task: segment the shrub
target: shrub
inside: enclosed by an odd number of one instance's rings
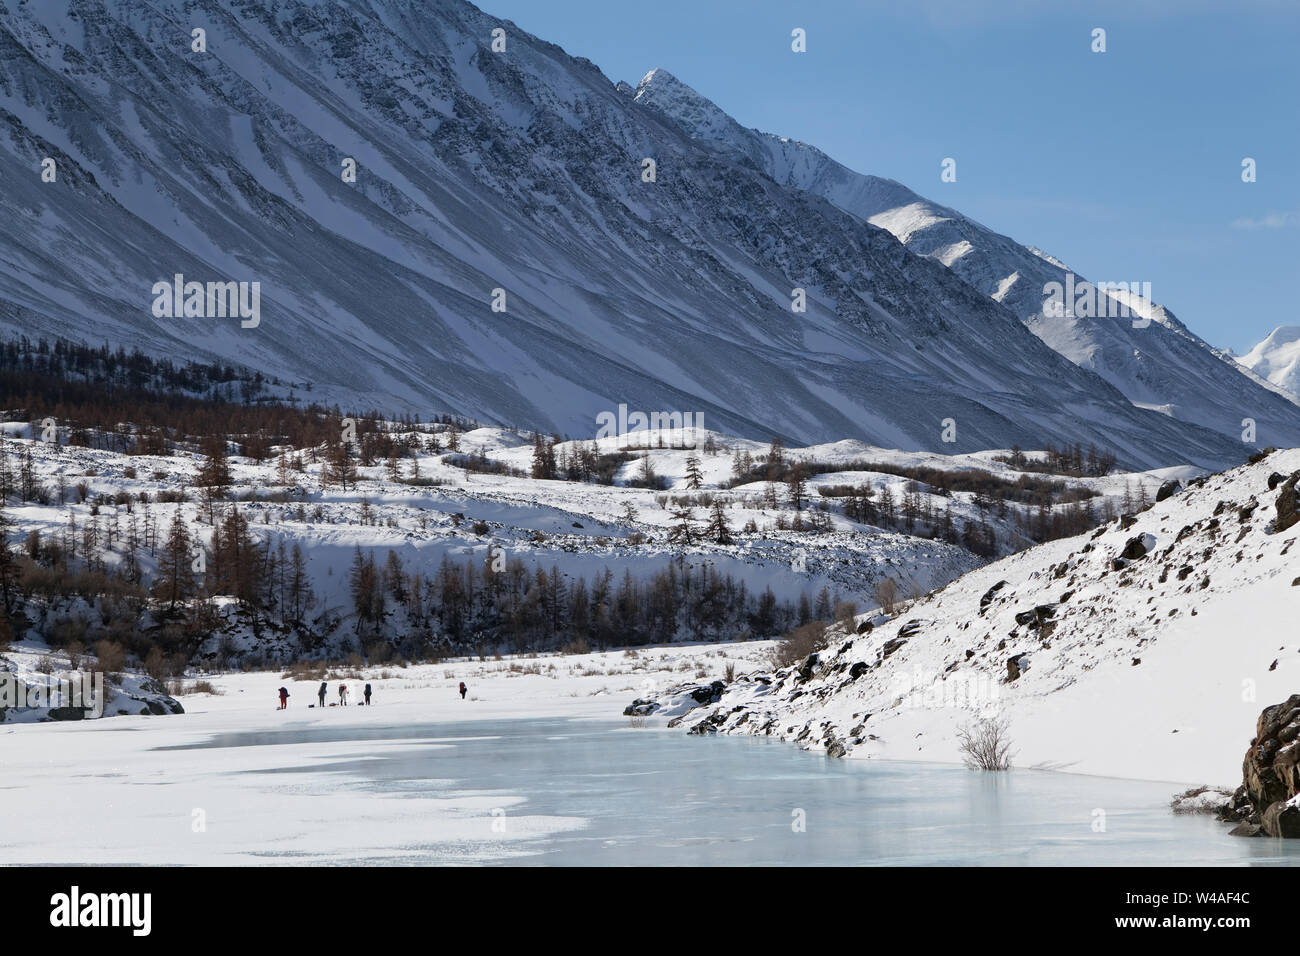
[[[106,683],[119,684],[121,680],[121,672],[125,666],[126,652],[122,645],[116,642],[107,640],[99,640],[95,645],[96,664],[93,672],[103,674]]]
[[[899,597],[899,585],[893,578],[882,578],[875,587],[875,596],[881,610],[885,613],[891,615],[893,614]]]
[[[965,765],[970,768],[991,771],[1005,771],[1011,768],[1011,742],[1008,735],[1009,723],[1002,717],[982,718],[959,727],[957,737]]]
[[[784,636],[771,651],[771,659],[773,667],[778,669],[788,667],[809,656],[824,649],[827,645],[825,621],[810,621]]]
[[[144,660],[143,669],[148,676],[157,680],[164,680],[168,675],[169,667],[164,653],[160,647],[155,645],[150,648]]]

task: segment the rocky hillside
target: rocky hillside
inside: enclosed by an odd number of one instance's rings
[[[958,730],[978,717],[997,715],[1008,723],[1015,765],[1163,780],[1236,784],[1243,746],[1250,743],[1262,701],[1285,699],[1300,675],[1300,640],[1294,627],[1300,596],[1296,485],[1300,477],[1300,450],[1276,451],[1235,470],[1162,489],[1163,498],[1141,514],[1126,515],[1088,534],[1043,545],[972,572],[893,615],[863,615],[852,628],[831,629],[828,647],[789,668],[737,676],[731,684],[667,689],[635,704],[637,712],[663,714],[693,732],[769,735],[836,756],[959,761]]]

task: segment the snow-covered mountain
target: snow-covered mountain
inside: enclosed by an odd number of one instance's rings
[[[759,439],[776,432],[806,443],[852,437],[890,448],[954,451],[1078,441],[1113,449],[1128,466],[1231,464],[1245,451],[1237,436],[1133,406],[1112,384],[1058,355],[987,293],[866,221],[893,199],[846,212],[856,179],[817,192],[707,142],[622,92],[592,65],[458,0],[274,0],[2,0],[0,24],[0,329],[137,346],[167,357],[224,358],[295,383],[343,406],[460,413],[485,421],[592,436],[597,415],[619,407],[701,413],[708,426]],[[155,318],[155,284],[177,275],[188,281],[259,283],[259,318]],[[1197,372],[1191,386],[1229,417],[1256,416],[1261,443],[1300,443],[1296,419],[1244,378],[1236,398]],[[1153,377],[1189,374],[1149,350],[1141,358]],[[807,312],[791,311],[793,289],[807,289]],[[956,442],[942,442],[945,419],[956,423]],[[1178,397],[1160,389],[1149,398],[1179,405]],[[655,181],[643,179],[646,158],[656,160]]]
[[[1300,397],[1300,326],[1279,326],[1246,354],[1236,359],[1239,363],[1253,372],[1294,396]]]
[[[621,87],[637,101],[672,118],[692,137],[719,147],[767,173],[777,181],[820,196],[847,213],[891,232],[913,252],[944,265],[975,289],[1010,308],[1042,341],[1081,367],[1097,373],[1137,405],[1238,437],[1244,417],[1252,417],[1273,444],[1294,445],[1300,426],[1295,404],[1247,375],[1226,355],[1190,332],[1166,307],[1117,292],[1112,298],[1131,307],[1130,318],[1044,314],[1044,289],[1050,282],[1065,284],[1070,267],[1036,248],[1024,246],[953,210],[923,197],[894,180],[856,173],[810,145],[743,127],[707,99],[661,68],[649,72],[636,88]],[[1140,286],[1140,274],[1097,278]],[[1081,285],[1086,278],[1076,273],[1074,283]]]
[[[972,572],[889,617],[865,614],[856,628],[833,628],[825,651],[784,670],[748,676],[701,700],[672,690],[657,697],[655,714],[683,717],[679,725],[711,732],[769,735],[839,755],[945,761],[960,759],[956,731],[981,715],[999,715],[1008,722],[1017,765],[1162,780],[1235,784],[1262,705],[1289,697],[1300,669],[1294,619],[1300,587],[1293,551],[1300,534],[1295,486],[1300,477],[1300,449],[1279,451],[1232,471],[1199,479],[1140,514],[1124,516],[1085,535],[1043,544]]]

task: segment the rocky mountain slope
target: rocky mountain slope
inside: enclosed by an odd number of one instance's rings
[[[1193,482],[1139,514],[1125,516],[1086,535],[1051,542],[978,569],[888,618],[879,614],[862,616],[855,630],[831,630],[828,648],[786,669],[740,675],[732,684],[667,689],[634,705],[698,732],[770,735],[837,756],[959,761],[958,730],[981,717],[999,716],[1007,722],[1016,766],[1234,786],[1262,704],[1287,699],[1300,677],[1300,642],[1293,624],[1300,601],[1296,484],[1300,479],[1300,450],[1275,451],[1255,463]]]
[[[1115,450],[1128,467],[1232,464],[1244,454],[1239,437],[1135,407],[1117,388],[1050,349],[1004,306],[939,262],[914,253],[861,215],[698,140],[670,119],[624,95],[592,65],[458,0],[366,0],[326,6],[309,0],[3,0],[0,23],[0,329],[141,346],[158,355],[229,359],[350,407],[462,413],[481,420],[591,436],[597,414],[619,407],[702,413],[705,425],[756,439],[779,433],[806,443],[854,437],[885,447],[955,451],[1079,441]],[[154,317],[154,285],[178,275],[188,281],[261,283],[258,319]],[[1248,395],[1263,441],[1282,441],[1283,416]],[[808,311],[791,312],[793,289],[807,289]],[[945,419],[956,422],[956,442],[942,441]],[[647,157],[657,164],[653,183],[642,179]]]
[[[764,171],[776,181],[821,197],[854,217],[890,231],[914,253],[944,265],[973,288],[1010,308],[1042,341],[1080,367],[1095,372],[1138,405],[1233,436],[1240,435],[1242,417],[1255,417],[1263,441],[1287,446],[1300,443],[1300,418],[1292,396],[1280,395],[1237,367],[1230,357],[1193,334],[1166,307],[1117,293],[1113,301],[1132,307],[1131,318],[1044,314],[1044,289],[1050,282],[1065,284],[1069,267],[1038,249],[1021,244],[890,179],[856,173],[809,144],[745,128],[704,97],[662,69],[652,70],[636,88],[622,87],[637,102],[673,119],[691,136]],[[1136,285],[1142,280],[1139,274],[1094,278]],[[1077,274],[1073,281],[1081,286],[1086,277]]]

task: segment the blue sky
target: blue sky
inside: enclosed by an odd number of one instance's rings
[[[1150,281],[1153,297],[1209,342],[1243,352],[1279,324],[1300,324],[1294,285],[1300,250],[1300,2],[1263,0],[1157,2],[1153,0],[1003,0],[818,0],[798,3],[787,0],[479,0],[480,7],[597,64],[612,79],[634,83],[651,68],[664,67],[748,126],[807,141],[853,169],[895,179],[1024,243],[1038,246],[1094,281]],[[940,162],[947,156],[957,160],[957,182],[940,182]],[[1246,156],[1257,161],[1257,182],[1242,183],[1240,165]],[[807,53],[790,52],[792,28],[807,30]],[[1094,27],[1106,29],[1106,53],[1090,51]]]

